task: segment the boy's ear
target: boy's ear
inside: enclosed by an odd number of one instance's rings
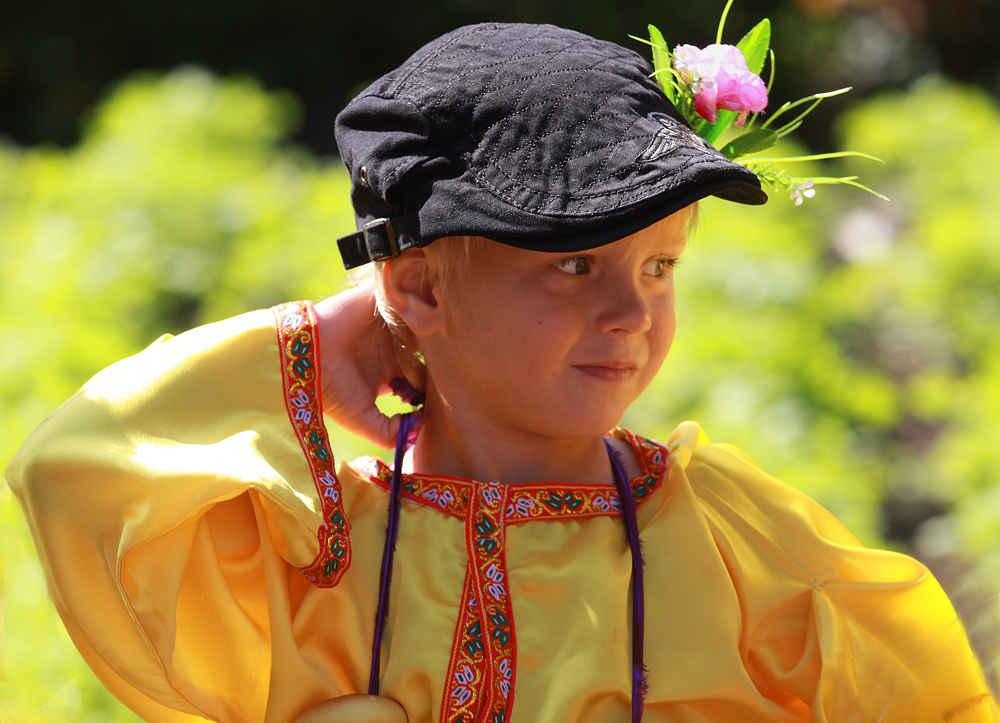
[[[439,287],[436,282],[436,275],[431,272],[424,248],[412,248],[405,251],[398,257],[385,261],[382,267],[383,282],[389,302],[398,315],[415,334],[422,335],[430,334],[440,329],[443,319],[443,310],[440,305]]]

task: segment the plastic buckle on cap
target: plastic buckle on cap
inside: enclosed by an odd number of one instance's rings
[[[367,251],[371,261],[379,261],[399,256],[399,251],[396,236],[390,220],[386,218],[379,218],[364,224],[362,230]]]

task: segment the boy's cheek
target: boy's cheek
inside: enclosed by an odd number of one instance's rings
[[[647,370],[650,380],[657,374],[664,362],[672,345],[675,333],[675,327],[672,323],[669,327],[661,329],[651,340],[650,349],[650,357]]]

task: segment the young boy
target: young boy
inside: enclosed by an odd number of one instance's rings
[[[348,267],[378,262],[377,279],[317,304],[293,303],[192,330],[104,370],[39,428],[6,471],[31,524],[55,603],[81,652],[108,688],[149,721],[562,721],[991,721],[992,701],[951,605],[922,565],[901,555],[865,549],[820,506],[762,472],[738,449],[705,443],[696,424],[681,424],[664,445],[613,427],[661,367],[674,332],[673,267],[683,250],[693,204],[710,194],[753,205],[766,200],[754,174],[713,150],[689,129],[631,51],[551,26],[487,25],[462,28],[430,44],[356,98],[337,120],[338,143],[351,173],[359,229],[339,243]],[[397,451],[395,470],[370,457],[335,470],[323,416]],[[418,435],[408,419],[382,417],[373,402],[402,373],[427,396]],[[397,518],[390,498],[404,497]]]

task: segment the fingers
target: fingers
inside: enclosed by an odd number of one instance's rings
[[[347,430],[375,444],[387,449],[393,449],[396,444],[396,439],[400,426],[402,415],[398,414],[389,417],[374,407],[347,419],[337,421]]]

